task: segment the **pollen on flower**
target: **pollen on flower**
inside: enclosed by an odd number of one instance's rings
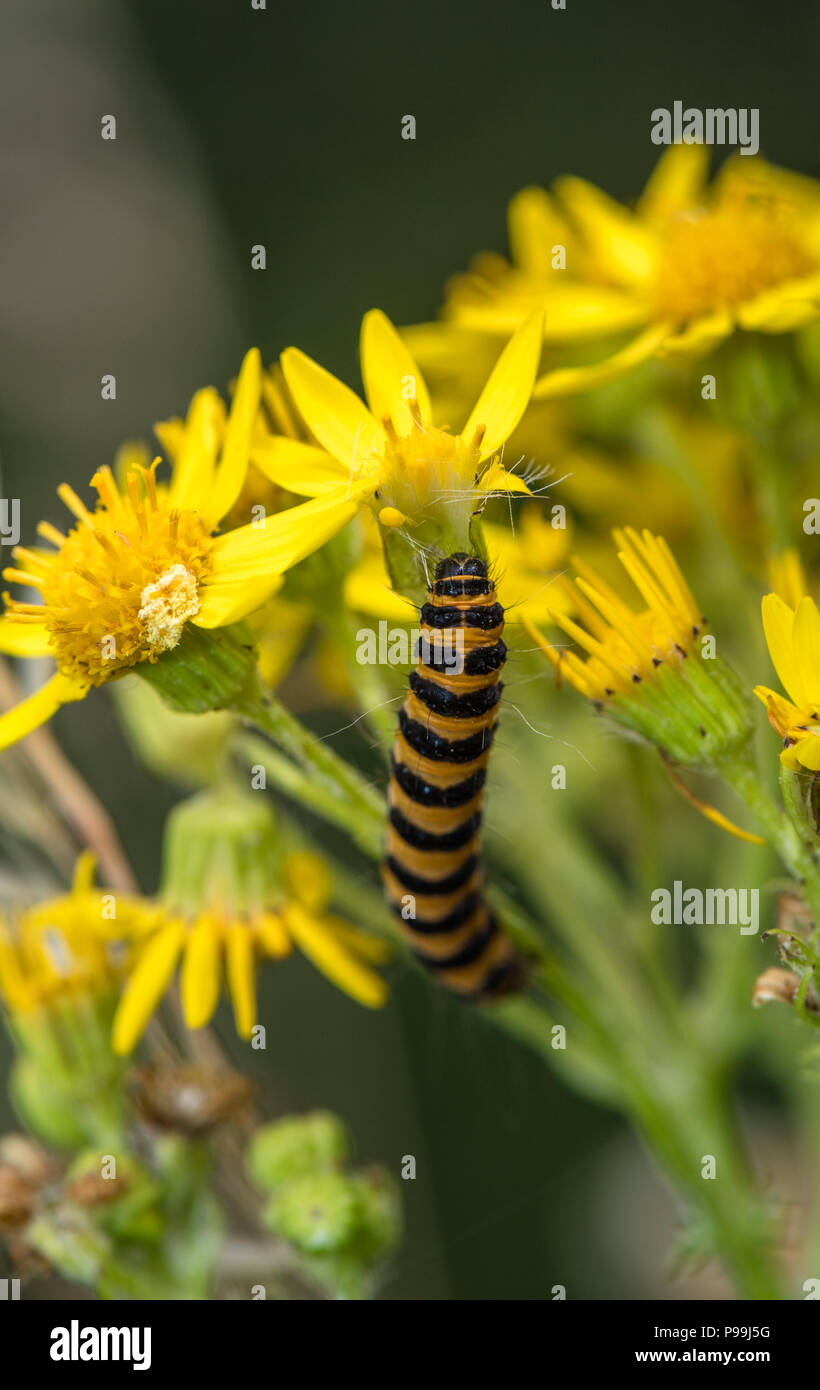
[[[480,447],[484,432],[482,427],[469,442],[422,418],[417,400],[408,401],[412,424],[408,433],[400,435],[389,416],[382,421],[388,443],[380,463],[379,486],[379,519],[383,525],[396,526],[409,518],[416,519],[433,503],[465,493],[469,496],[480,472]]]
[[[378,519],[381,525],[390,528],[398,528],[404,525],[407,521],[407,517],[402,513],[393,507],[383,507],[378,514]]]
[[[200,608],[197,579],[193,573],[179,563],[162,573],[157,581],[146,586],[141,595],[141,605],[138,616],[145,629],[146,640],[152,651],[159,652],[171,649],[178,644],[186,622],[197,614]]]
[[[796,234],[778,211],[738,196],[713,209],[674,224],[667,234],[655,283],[656,308],[661,317],[679,323],[736,306],[769,289],[805,275],[815,268]]]
[[[69,486],[61,485],[59,495],[78,521],[66,536],[47,522],[38,527],[40,535],[58,550],[15,548],[17,567],[3,572],[8,580],[40,589],[42,604],[18,602],[7,598],[7,616],[12,621],[46,623],[57,664],[63,673],[95,686],[144,660],[152,661],[179,642],[185,623],[199,612],[199,586],[210,571],[211,529],[197,512],[174,508],[155,482],[155,469],[134,465],[128,472],[121,491],[110,468],[102,468],[91,480],[99,499],[95,511],[89,511]]]

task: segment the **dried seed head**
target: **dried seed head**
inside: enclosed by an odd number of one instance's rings
[[[752,999],[753,1007],[759,1007],[768,1002],[779,1002],[791,1005],[794,1004],[802,978],[795,972],[777,967],[772,967],[759,976],[754,987]],[[811,985],[807,992],[805,1002],[806,1008],[813,1013],[820,1013],[820,1000]]]

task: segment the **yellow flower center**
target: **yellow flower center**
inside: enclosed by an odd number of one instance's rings
[[[655,284],[656,309],[660,317],[679,324],[746,302],[760,293],[808,273],[814,266],[798,237],[777,209],[739,197],[728,199],[714,210],[674,224],[667,235]]]
[[[174,509],[156,487],[154,471],[137,465],[128,470],[124,492],[120,492],[110,468],[101,469],[91,481],[100,498],[95,512],[90,512],[66,484],[57,491],[79,522],[66,536],[44,522],[38,532],[59,547],[56,554],[17,547],[14,554],[20,568],[4,572],[9,579],[41,589],[42,605],[7,601],[9,619],[47,624],[60,671],[95,686],[142,661],[152,661],[178,644],[186,623],[200,611],[199,586],[210,569],[210,528],[195,511]]]
[[[377,512],[382,513],[383,524],[392,525],[399,524],[395,512],[410,520],[419,520],[432,504],[458,500],[462,497],[470,498],[480,470],[480,446],[485,430],[479,429],[470,443],[422,419],[417,402],[412,400],[409,404],[413,422],[407,435],[399,435],[390,417],[384,419],[383,424],[387,438],[387,446],[379,461],[379,483],[376,495]]]

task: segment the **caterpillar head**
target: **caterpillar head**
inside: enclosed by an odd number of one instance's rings
[[[488,570],[486,562],[476,556],[471,556],[464,552],[456,552],[439,562],[436,568],[435,575],[436,580],[464,575],[487,578]]]

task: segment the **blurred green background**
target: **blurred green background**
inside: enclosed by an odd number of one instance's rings
[[[651,110],[680,99],[693,106],[759,106],[762,152],[776,162],[817,174],[816,77],[820,9],[809,0],[779,6],[742,0],[695,0],[673,7],[646,0],[568,0],[565,12],[542,0],[453,4],[364,0],[342,6],[269,4],[256,12],[247,0],[23,0],[4,6],[0,88],[3,133],[0,230],[0,444],[4,494],[22,499],[23,539],[31,541],[38,517],[63,522],[53,488],[64,478],[79,488],[127,436],[147,436],[154,420],[183,411],[194,388],[227,383],[251,342],[270,360],[294,342],[355,384],[357,334],[362,311],[379,304],[399,324],[433,316],[444,280],[481,247],[505,248],[505,202],[522,185],[574,171],[627,200],[637,194],[659,153],[649,140]],[[239,1050],[224,1009],[218,1030],[239,1064],[255,1076],[266,1112],[330,1106],[352,1126],[360,1159],[384,1161],[398,1172],[402,1154],[417,1156],[418,1180],[403,1184],[408,1236],[383,1295],[389,1298],[549,1298],[556,1283],[575,1298],[680,1296],[662,1282],[658,1258],[672,1230],[669,1200],[620,1121],[568,1092],[531,1056],[397,963],[391,969],[393,1005],[375,1017],[344,999],[302,961],[293,960],[260,975],[268,1052]],[[64,745],[117,821],[146,890],[156,885],[163,816],[174,794],[136,765],[105,694],[62,713],[56,724]],[[117,401],[100,400],[100,376],[117,375]],[[100,118],[117,116],[117,142],[100,140]],[[250,247],[263,243],[268,270],[250,270]],[[695,863],[710,833],[691,819]],[[401,117],[416,116],[416,142],[401,140]]]

